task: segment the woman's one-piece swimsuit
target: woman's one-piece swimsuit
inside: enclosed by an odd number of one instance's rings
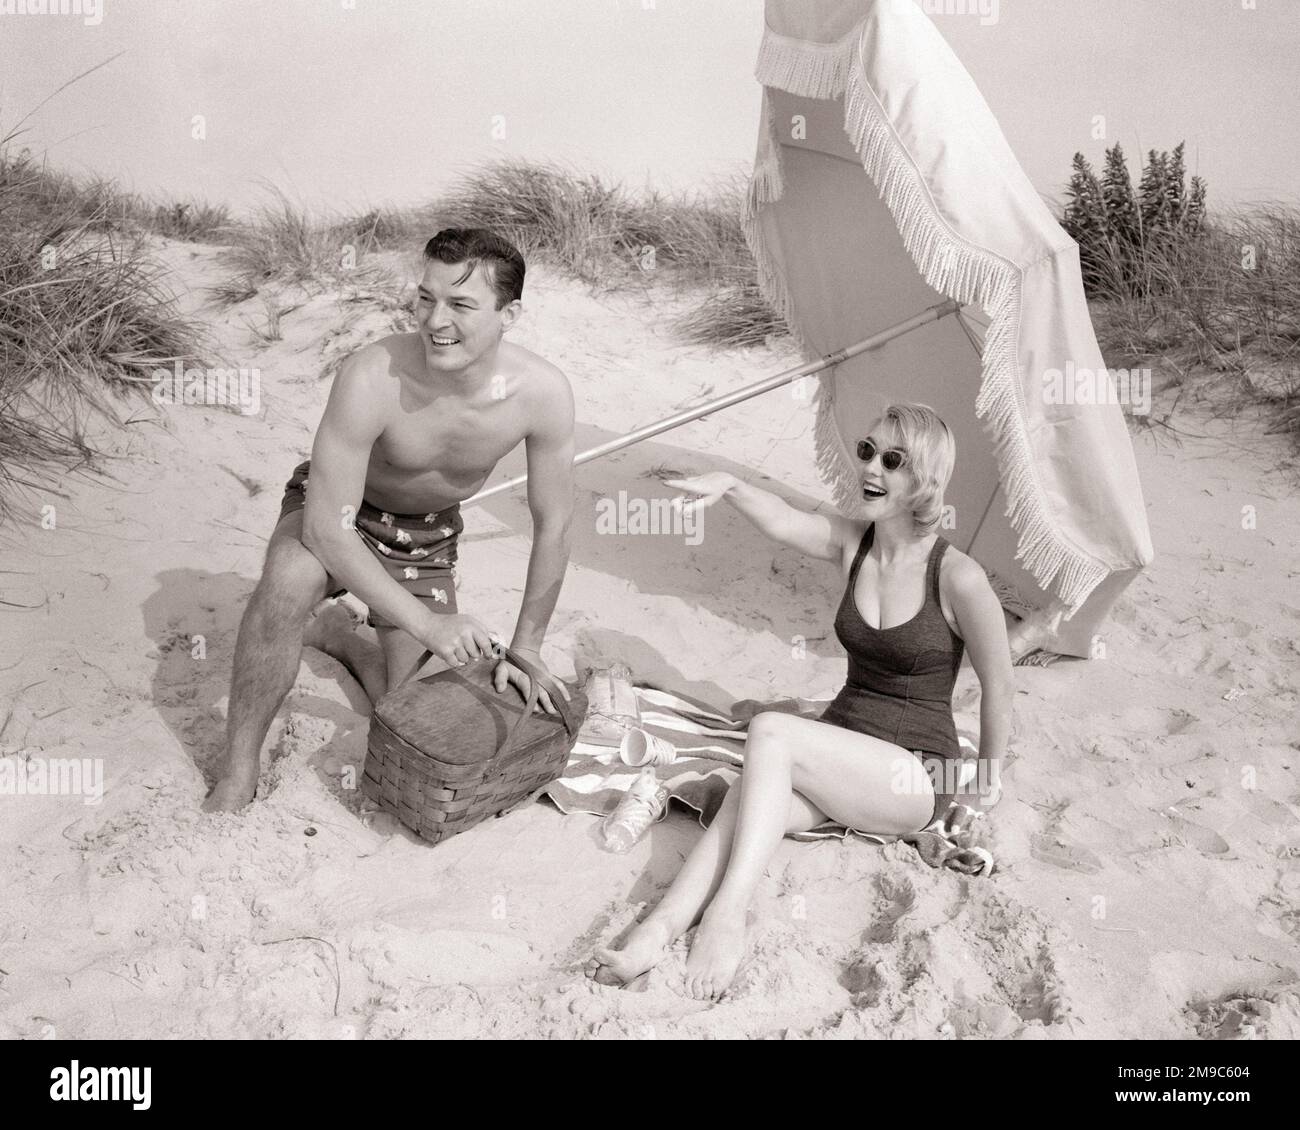
[[[952,693],[965,646],[961,638],[954,633],[941,611],[939,581],[940,562],[949,542],[938,536],[927,560],[925,602],[915,618],[887,630],[869,626],[859,612],[854,595],[861,562],[874,541],[874,522],[864,532],[835,621],[835,633],[848,654],[847,683],[821,716],[823,721],[887,741],[908,750],[921,760],[936,790],[933,821],[944,818],[955,799],[957,763],[961,757],[951,705]]]

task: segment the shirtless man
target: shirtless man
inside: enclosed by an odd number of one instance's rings
[[[499,460],[523,440],[526,446],[533,537],[526,584],[511,646],[545,671],[539,652],[567,567],[573,499],[574,409],[571,390],[563,372],[529,351],[501,340],[520,315],[525,260],[511,243],[483,229],[445,229],[428,241],[416,307],[418,331],[393,335],[353,353],[336,376],[308,463],[298,467],[287,488],[261,576],[238,630],[228,711],[228,749],[223,774],[203,805],[205,811],[234,811],[255,796],[265,733],[296,677],[307,621],[322,599],[349,589],[368,606],[381,648],[353,633],[332,631],[329,650],[353,667],[372,699],[407,674],[425,648],[453,667],[493,653],[494,638],[480,621],[457,612],[453,571],[461,522],[458,503],[477,493]],[[511,683],[527,694],[528,676],[503,660],[494,672],[498,692]],[[552,713],[555,707],[543,691],[540,705]]]

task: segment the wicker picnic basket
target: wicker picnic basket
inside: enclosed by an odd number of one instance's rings
[[[529,800],[562,774],[587,708],[582,692],[574,689],[567,703],[554,680],[508,649],[505,657],[529,676],[532,690],[525,704],[513,688],[499,694],[491,682],[497,659],[489,658],[419,679],[409,677],[379,700],[371,717],[361,792],[423,838],[436,843]],[[546,689],[561,716],[532,712],[541,687]],[[433,655],[426,651],[412,671],[413,676]]]

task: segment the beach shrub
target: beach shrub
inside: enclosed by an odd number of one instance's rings
[[[726,285],[704,298],[698,308],[682,318],[678,324],[679,331],[688,339],[701,344],[723,347],[745,347],[762,345],[789,333],[788,327],[763,296],[755,276]]]
[[[152,369],[198,358],[200,337],[195,326],[179,316],[161,282],[161,268],[151,261],[128,212],[108,185],[54,176],[26,156],[10,158],[0,138],[0,521],[14,517],[19,489],[49,486],[58,472],[92,464],[96,453],[86,429],[95,414],[117,422],[120,394],[145,391]]]
[[[1136,194],[1121,144],[1106,149],[1104,171],[1100,180],[1082,153],[1075,153],[1062,224],[1069,235],[1079,244],[1084,286],[1090,298],[1108,299],[1151,296],[1167,281],[1167,260],[1184,252],[1200,236],[1205,215],[1206,183],[1198,176],[1187,186],[1183,143],[1171,153],[1151,150]]]
[[[591,174],[582,174],[553,163],[507,159],[477,167],[462,177],[445,196],[422,213],[429,235],[442,226],[485,226],[501,231],[528,255],[543,257],[581,280],[595,284],[626,283],[630,271],[648,274],[661,271],[675,282],[713,281],[731,274],[738,264],[750,261],[739,223],[740,185],[727,181],[691,194],[672,194],[653,189],[638,194]]]
[[[1286,205],[1264,205],[1207,216],[1197,240],[1173,245],[1142,260],[1151,281],[1144,294],[1100,297],[1091,302],[1092,317],[1108,364],[1128,366],[1156,363],[1180,384],[1194,378],[1199,394],[1214,400],[1230,414],[1252,405],[1263,405],[1270,430],[1291,432],[1300,438],[1300,210]]]
[[[226,246],[220,257],[228,276],[211,289],[216,299],[229,305],[255,295],[268,286],[294,286],[310,289],[335,283],[368,284],[377,282],[382,271],[363,261],[365,253],[375,245],[376,220],[368,227],[360,220],[351,221],[314,217],[276,188],[268,188],[269,199],[248,218],[231,224],[226,231]]]
[[[443,199],[418,215],[429,234],[443,226],[489,226],[501,231],[527,255],[548,261],[575,278],[593,285],[623,286],[665,283],[680,288],[709,288],[696,309],[678,319],[676,328],[686,339],[710,345],[750,345],[786,331],[784,325],[760,295],[755,266],[740,226],[745,180],[733,177],[692,193],[674,194],[652,189],[636,193],[592,175],[576,173],[557,164],[508,159],[479,167],[464,176]]]
[[[95,231],[146,232],[189,242],[219,242],[227,236],[231,221],[227,207],[198,200],[164,200],[123,191],[113,183],[99,178],[78,177],[52,168],[25,148],[16,153],[9,151],[10,137],[0,149],[0,197],[4,198],[7,225],[26,225],[54,215],[77,227]]]
[[[757,291],[755,267],[740,225],[744,180],[736,177],[693,193],[673,194],[652,189],[639,193],[554,163],[508,158],[470,169],[439,199],[421,207],[373,209],[354,217],[314,219],[273,189],[271,203],[226,229],[230,247],[223,258],[229,273],[212,291],[226,305],[244,301],[269,285],[309,285],[315,280],[357,280],[356,270],[339,264],[380,250],[416,251],[442,227],[490,227],[514,242],[530,260],[547,262],[571,277],[595,286],[648,286],[654,283],[707,290],[697,308],[679,320],[677,329],[690,340],[713,345],[744,345],[762,341],[785,328]]]
[[[1207,184],[1197,176],[1188,182],[1182,143],[1171,152],[1150,151],[1136,192],[1120,145],[1108,149],[1100,179],[1081,153],[1075,155],[1061,224],[1079,245],[1083,279],[1106,363],[1128,366],[1156,362],[1180,384],[1192,373],[1211,378],[1199,383],[1200,391],[1233,412],[1253,403],[1265,405],[1272,429],[1300,433],[1300,210],[1291,205],[1271,204],[1207,213]]]

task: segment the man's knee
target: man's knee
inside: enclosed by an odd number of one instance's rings
[[[255,594],[256,602],[275,617],[305,620],[317,603],[326,595],[328,576],[326,569],[296,537],[284,536],[278,532],[269,548],[262,576]]]

